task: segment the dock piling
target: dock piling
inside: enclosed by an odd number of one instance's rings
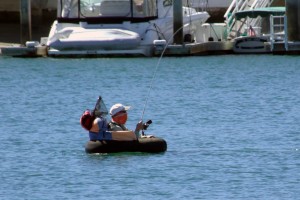
[[[299,12],[300,6],[300,0],[286,0],[286,13],[288,21],[287,23],[288,29],[288,37],[289,41],[300,41],[300,18],[299,20],[300,14],[300,10]]]
[[[182,4],[182,0],[174,0],[173,3],[173,32],[177,34],[174,34],[173,41],[174,44],[183,44],[183,21]]]
[[[27,42],[25,41],[29,41],[32,39],[31,24],[31,4],[30,0],[20,0],[20,20],[21,40],[21,44],[25,44]]]

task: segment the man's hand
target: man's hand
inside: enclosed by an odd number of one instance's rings
[[[143,129],[143,121],[142,120],[138,122],[136,126],[135,132],[138,132]]]

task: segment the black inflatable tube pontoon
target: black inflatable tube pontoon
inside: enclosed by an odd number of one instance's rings
[[[90,141],[86,143],[85,149],[86,153],[108,153],[129,152],[143,152],[154,153],[165,152],[167,149],[167,144],[165,140],[160,138],[139,138],[138,140],[132,141],[120,141],[110,140],[94,141]]]

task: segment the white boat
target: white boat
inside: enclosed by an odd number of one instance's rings
[[[266,31],[265,33],[262,33],[262,26],[256,26],[252,27],[249,23],[247,28],[245,28],[244,33],[240,36],[234,39],[233,51],[236,53],[271,53],[271,31],[272,27],[271,23],[272,24],[270,16],[281,16],[285,15],[285,7],[269,7],[267,8],[260,8],[249,10],[240,11],[234,14],[237,20],[244,19],[250,19],[248,18],[255,19],[260,18],[259,22],[261,23],[264,18],[265,24],[269,24],[269,27],[265,27]],[[277,30],[276,35],[284,35],[284,30]],[[273,39],[277,41],[283,39],[282,37],[278,37]],[[283,27],[282,25],[277,23],[274,27]]]
[[[233,51],[236,53],[267,53],[271,52],[269,43],[269,37],[267,36],[242,36],[234,39]]]
[[[130,55],[153,56],[154,41],[163,40],[172,43],[173,33],[173,6],[171,0],[76,0],[59,0],[58,7],[58,18],[53,24],[49,34],[47,43],[49,56],[91,56],[114,55]],[[195,42],[200,41],[201,35],[201,26],[209,17],[208,12],[198,12],[193,8],[182,6],[183,37],[187,38],[191,38],[189,42]]]

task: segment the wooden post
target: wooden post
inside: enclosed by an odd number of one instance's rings
[[[300,41],[300,4],[300,0],[286,0],[286,14],[287,18],[288,36],[288,40],[291,41]]]
[[[178,44],[183,44],[183,17],[182,4],[182,0],[173,0],[173,33],[174,31],[173,43]]]
[[[25,44],[27,42],[25,41],[29,41],[32,39],[31,26],[31,5],[30,0],[20,0],[20,20],[21,40],[21,44]]]

